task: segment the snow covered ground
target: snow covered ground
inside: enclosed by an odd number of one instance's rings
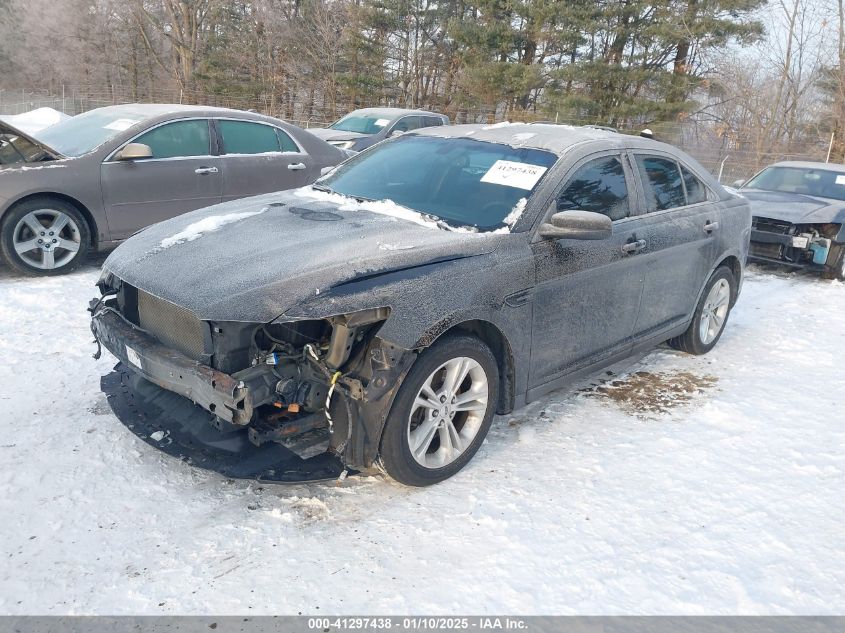
[[[70,276],[34,280],[0,269],[0,539],[0,614],[344,613],[765,614],[845,613],[845,284],[752,270],[722,342],[709,356],[696,358],[661,349],[637,363],[615,383],[596,390],[558,393],[496,423],[487,443],[465,471],[437,488],[409,490],[382,478],[349,479],[342,484],[282,487],[227,480],[172,460],[134,438],[111,414],[97,383],[114,361],[107,356],[95,363],[85,307],[97,275],[95,264]]]

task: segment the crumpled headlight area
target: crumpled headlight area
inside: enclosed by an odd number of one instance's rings
[[[327,408],[328,399],[342,377],[355,375],[375,334],[389,316],[390,308],[376,308],[318,319],[288,320],[281,318],[267,324],[221,323],[213,324],[215,343],[214,365],[218,369],[250,383],[266,385],[267,389],[261,389],[262,396],[256,398],[256,404],[270,407],[266,414],[272,415],[272,410],[287,412],[315,412]]]

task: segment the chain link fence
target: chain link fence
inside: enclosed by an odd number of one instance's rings
[[[192,92],[164,87],[139,93],[119,87],[65,86],[61,88],[60,95],[0,88],[0,114],[14,115],[46,106],[73,115],[104,106],[137,102],[186,103],[251,110],[277,117],[304,128],[325,127],[344,114],[363,105],[359,104],[334,104],[335,117],[315,106],[316,100],[312,93],[292,102],[282,103],[275,95],[251,96]],[[650,125],[657,139],[678,146],[694,157],[724,184],[747,179],[766,165],[783,160],[826,161],[829,138],[803,138],[800,150],[759,147],[741,141],[742,135],[732,134],[730,138],[719,134],[713,125],[690,119],[680,123]],[[493,123],[504,120],[525,122],[542,121],[573,125],[597,125],[601,121],[558,114],[552,116],[531,110],[517,111],[480,107],[476,108],[460,108],[449,114],[454,123]],[[644,125],[629,122],[618,130],[624,133],[639,133]],[[403,106],[396,103],[375,103],[371,106]]]

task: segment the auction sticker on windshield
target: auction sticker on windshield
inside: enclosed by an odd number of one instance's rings
[[[118,119],[104,126],[104,129],[108,129],[118,131],[124,131],[136,124],[139,121],[130,119]]]
[[[504,160],[497,160],[484,175],[481,179],[481,182],[497,184],[527,190],[533,189],[536,184],[548,168],[542,166],[522,163]]]

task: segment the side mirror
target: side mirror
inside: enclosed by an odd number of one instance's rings
[[[740,188],[745,184],[745,180],[742,179],[738,179],[733,182],[731,186],[735,188]]]
[[[122,161],[126,161],[153,158],[153,153],[150,147],[147,145],[139,143],[129,143],[120,150],[115,156],[115,160]]]
[[[320,177],[325,176],[329,174],[334,171],[336,167],[335,165],[330,165],[332,166],[328,166],[321,168],[320,175]]]
[[[406,131],[396,129],[389,131],[388,137],[398,136],[404,134],[405,132]]]
[[[543,238],[556,239],[602,240],[612,237],[612,221],[608,216],[598,213],[579,210],[555,212],[548,223],[543,223],[540,228],[539,233]]]

